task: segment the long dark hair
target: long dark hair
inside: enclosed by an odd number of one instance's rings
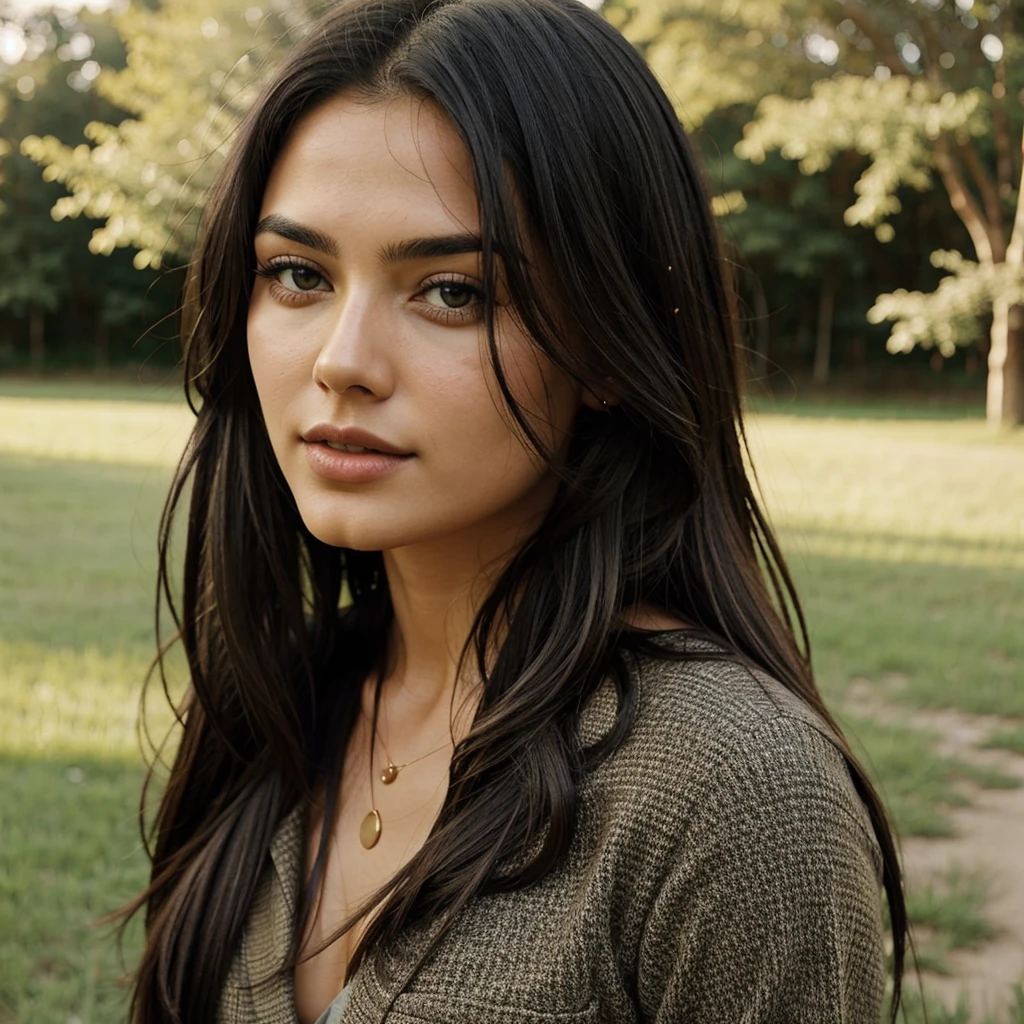
[[[475,169],[485,280],[494,282],[497,253],[513,308],[537,346],[567,374],[616,398],[611,412],[580,411],[553,505],[540,528],[513,557],[479,611],[466,650],[486,682],[471,730],[454,751],[447,797],[427,843],[374,899],[379,906],[352,960],[425,918],[448,921],[475,894],[528,884],[552,869],[572,841],[579,779],[628,734],[636,698],[626,650],[670,653],[619,624],[624,609],[651,603],[694,625],[732,656],[773,675],[836,728],[813,682],[804,620],[788,570],[746,473],[732,295],[702,177],[672,106],[638,55],[617,32],[578,0],[344,0],[310,31],[248,114],[209,201],[187,284],[183,323],[187,393],[198,420],[168,498],[161,526],[158,608],[170,606],[192,676],[179,747],[154,821],[151,883],[133,907],[146,911],[146,942],[134,992],[133,1020],[211,1022],[276,826],[326,782],[324,837],[300,907],[291,954],[294,963],[324,862],[344,744],[357,714],[363,681],[381,659],[391,611],[381,554],[330,548],[307,531],[270,448],[246,354],[246,315],[254,271],[253,234],[270,169],[299,118],[345,89],[371,99],[406,94],[436,104],[459,132]],[[882,804],[854,756],[844,747],[852,778],[870,814],[882,854],[893,935],[896,1015],[907,931],[900,867]],[[598,748],[578,749],[575,724],[588,696],[610,675],[620,692],[619,724]],[[494,374],[524,444],[541,446],[504,378],[494,336],[492,297],[484,317]],[[175,601],[169,554],[173,520],[191,485],[180,608]],[[545,297],[517,226],[518,208],[558,279],[554,300]],[[510,873],[494,869],[544,836],[533,857]]]

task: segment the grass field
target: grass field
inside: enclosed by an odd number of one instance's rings
[[[0,383],[0,802],[0,1024],[112,1024],[125,1016],[121,968],[109,929],[89,926],[141,887],[147,872],[134,819],[143,770],[136,728],[139,688],[151,655],[155,527],[170,472],[187,434],[190,414],[162,388]],[[1007,725],[991,741],[1024,752],[1024,434],[993,435],[975,418],[914,418],[912,410],[877,418],[794,408],[781,415],[762,409],[751,419],[750,434],[763,490],[804,598],[821,686],[864,751],[905,834],[939,835],[947,828],[944,812],[964,799],[961,783],[1009,786],[1007,777],[936,753],[930,737],[907,721],[873,721],[843,709],[851,686],[870,685],[905,709],[940,706],[1007,716]],[[943,950],[984,940],[980,880],[965,875],[940,890],[912,894],[915,919],[929,927],[928,957],[940,968]],[[129,930],[124,956],[130,965],[138,933]],[[938,1024],[967,1018],[932,1012]]]

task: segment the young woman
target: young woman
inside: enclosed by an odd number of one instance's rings
[[[162,524],[162,587],[172,593],[167,556],[174,512],[191,486],[179,625],[192,676],[179,749],[159,807],[133,1018],[137,1022],[624,1022],[876,1024],[885,989],[880,883],[892,918],[895,1014],[906,931],[899,867],[882,806],[816,691],[794,587],[745,473],[734,318],[713,219],[692,151],[664,94],[628,43],[579,0],[345,0],[311,31],[249,113],[209,203],[185,298],[186,372],[198,419]]]

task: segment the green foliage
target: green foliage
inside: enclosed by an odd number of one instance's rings
[[[956,1005],[950,1008],[933,998],[922,998],[917,989],[914,977],[909,975],[904,984],[903,1008],[900,1017],[902,1024],[971,1024],[971,1015],[966,996],[961,996]],[[921,969],[926,969],[928,965],[927,959],[922,957]],[[999,1024],[988,1019],[982,1024]]]
[[[53,197],[38,179],[38,174],[13,152],[14,147],[8,139],[0,139],[0,157],[4,156],[0,216],[0,304],[0,310],[10,310],[17,315],[25,315],[31,306],[54,311],[68,292],[68,254],[66,246],[61,245],[47,209]],[[0,81],[0,96],[5,102],[6,116],[0,130],[16,138],[23,123],[27,104],[21,100],[9,101],[4,88],[9,83]]]
[[[762,163],[768,150],[779,150],[785,158],[798,161],[804,174],[814,174],[827,168],[837,152],[855,151],[869,158],[869,165],[854,187],[859,198],[845,213],[846,224],[875,227],[879,240],[891,240],[893,232],[886,219],[902,208],[896,191],[904,184],[922,191],[932,186],[933,141],[946,131],[982,135],[986,129],[985,120],[977,115],[982,97],[977,89],[961,94],[937,90],[930,82],[899,76],[880,81],[870,77],[842,74],[813,84],[810,98],[797,101],[776,95],[765,97],[758,106],[756,118],[746,126],[744,139],[735,147],[739,156]]]
[[[722,161],[724,175],[730,184],[738,184],[743,203],[735,202],[725,232],[737,245],[746,260],[758,267],[769,264],[772,272],[802,279],[817,279],[826,266],[842,264],[846,273],[856,276],[863,272],[867,261],[859,239],[852,233],[843,229],[841,206],[825,175],[794,178],[781,160],[769,161],[773,165],[764,169],[734,158]]]
[[[989,737],[983,745],[988,748],[1009,750],[1024,757],[1024,727],[1000,729]]]
[[[746,122],[734,152],[761,166],[772,151],[796,163],[805,175],[822,175],[846,154],[863,162],[843,215],[846,225],[872,227],[878,242],[892,242],[907,190],[932,191],[939,182],[948,194],[949,210],[966,224],[979,266],[969,264],[966,252],[935,294],[903,290],[879,297],[869,322],[896,321],[887,347],[894,352],[935,345],[947,356],[954,346],[976,343],[995,297],[1012,302],[1018,286],[1014,275],[992,274],[985,266],[1003,261],[1020,179],[1020,137],[1024,119],[1018,97],[1024,84],[1024,42],[1007,0],[958,5],[948,0],[878,4],[818,2],[814,0],[609,0],[605,12],[640,48],[668,88],[685,123],[694,128],[729,110]],[[774,252],[783,259],[793,253],[786,208],[757,211],[746,187],[747,231],[736,225],[744,257]],[[842,252],[816,255],[817,233],[813,230],[795,246],[804,265],[826,266]],[[948,270],[944,253],[932,265]]]
[[[0,188],[1,190],[4,182],[3,173],[3,161],[5,156],[10,152],[11,148],[10,144],[4,139],[0,137]],[[0,125],[2,125],[6,114],[7,104],[7,97],[0,91]],[[4,209],[4,205],[2,197],[2,193],[0,193],[0,214],[2,214]]]
[[[869,160],[855,187],[857,199],[844,213],[847,224],[873,227],[880,242],[892,241],[895,232],[890,218],[901,209],[900,189],[930,190],[937,169],[952,206],[969,230],[979,262],[948,251],[934,253],[932,264],[949,272],[933,294],[902,289],[880,296],[869,314],[870,322],[896,321],[887,344],[892,353],[935,345],[947,357],[956,346],[976,343],[995,300],[1015,302],[1021,291],[1020,272],[993,268],[1003,262],[1020,174],[1018,157],[1021,120],[1019,106],[1009,99],[1024,83],[1016,56],[1024,51],[1024,42],[1001,1],[978,6],[972,12],[936,1],[925,11],[908,4],[868,9],[837,6],[832,25],[837,73],[813,84],[805,97],[770,95],[763,97],[735,152],[748,159],[761,162],[772,149],[797,162],[805,175],[822,172],[839,153],[856,152]],[[849,42],[856,40],[856,48],[876,54],[875,68],[850,67],[860,61]],[[978,18],[988,19],[990,25],[981,29]]]
[[[936,838],[950,835],[950,827],[946,812],[951,809],[969,803],[960,790],[965,780],[977,781],[973,766],[956,758],[937,756],[934,751],[936,737],[906,724],[880,723],[872,719],[843,716],[840,723],[851,738],[858,756],[864,759],[880,788],[890,814],[900,835]],[[1007,776],[987,778],[985,788],[1012,787],[1013,779]]]
[[[119,247],[135,247],[135,267],[153,267],[187,258],[200,215],[203,195],[222,163],[232,132],[279,54],[308,19],[303,7],[281,5],[281,12],[264,16],[259,8],[243,9],[224,0],[183,0],[153,9],[136,3],[113,19],[127,50],[127,67],[102,71],[95,85],[99,94],[130,115],[115,124],[94,120],[84,127],[88,144],[71,145],[54,135],[24,137],[20,150],[44,168],[44,178],[64,184],[70,194],[55,202],[54,218],[86,216],[101,220],[89,244],[92,252],[109,254]]]
[[[913,893],[909,900],[909,912],[917,925],[941,934],[946,950],[975,948],[994,937],[994,928],[984,917],[982,911],[991,887],[989,879],[976,870],[953,868],[940,883],[931,883]]]
[[[880,297],[867,315],[870,322],[895,321],[887,346],[890,352],[909,352],[916,346],[937,347],[944,357],[953,356],[956,346],[978,341],[982,334],[983,317],[990,311],[994,302],[1001,297],[1015,303],[1024,301],[1024,276],[1018,267],[1008,264],[982,264],[966,259],[957,251],[939,250],[931,254],[932,265],[948,272],[932,294],[900,289]]]
[[[85,218],[57,221],[50,212],[63,196],[61,185],[44,179],[38,166],[20,152],[20,141],[33,131],[60,136],[70,145],[82,145],[82,127],[91,120],[118,121],[124,113],[90,87],[101,66],[112,67],[123,61],[124,53],[107,15],[44,13],[34,14],[18,26],[27,41],[23,62],[7,69],[0,64],[0,105],[7,112],[0,126],[0,150],[7,151],[0,172],[0,251],[0,314],[5,314],[0,339],[3,368],[26,364],[25,333],[17,321],[31,321],[29,358],[36,370],[59,363],[104,365],[121,357],[148,327],[160,321],[175,300],[174,281],[161,282],[149,271],[142,275],[133,267],[130,253],[123,251],[106,260],[88,252],[92,224]],[[159,342],[153,337],[143,347],[151,351]]]
[[[600,10],[638,47],[664,83],[686,127],[695,130],[712,170],[714,205],[731,241],[745,309],[754,308],[760,366],[800,359],[836,329],[835,358],[863,367],[866,352],[880,351],[891,322],[890,351],[935,345],[943,354],[980,338],[993,293],[1005,294],[1008,278],[989,272],[982,252],[972,267],[967,237],[951,205],[931,198],[941,194],[936,145],[945,139],[985,217],[1010,211],[1015,203],[1024,65],[1024,48],[1005,11],[1008,0],[978,0],[970,14],[947,0],[870,4],[815,0],[606,0]],[[90,293],[103,324],[138,323],[144,282],[120,275],[83,292],[78,246],[120,258],[119,269],[180,265],[188,258],[207,186],[221,165],[239,119],[287,46],[301,35],[323,0],[271,0],[260,8],[214,0],[179,0],[172,4],[139,3],[92,18],[101,70],[83,95],[46,70],[73,68],[45,53],[32,64],[39,84],[32,105],[14,96],[15,69],[0,87],[15,108],[35,106],[37,122],[0,128],[12,150],[0,162],[0,174],[19,161],[43,170],[46,222],[35,214],[19,248],[8,242],[0,262],[17,267],[23,281],[3,293],[7,308],[23,316],[26,296],[39,296],[38,307],[64,309]],[[963,261],[941,281],[924,254],[939,249],[960,251]],[[39,265],[26,253],[33,236],[64,261]],[[995,62],[985,55],[981,40],[998,37],[1005,53]],[[100,28],[111,33],[123,53],[100,54]],[[44,91],[47,109],[78,110],[78,121],[42,116]],[[974,174],[990,178],[995,200],[983,202]],[[51,49],[70,32],[55,21]],[[0,183],[0,201],[11,202],[9,184]],[[827,277],[835,303],[822,301]]]
[[[4,181],[3,176],[3,158],[10,152],[11,148],[10,144],[5,141],[7,140],[0,139],[0,187],[2,187]],[[0,215],[4,213],[5,205],[2,197],[2,193],[0,193]]]
[[[1024,1024],[1024,979],[1014,987],[1013,991],[1014,1001],[1011,1010],[1011,1015],[1009,1024]]]
[[[793,68],[787,52],[793,36],[800,37],[801,5],[772,0],[656,0],[608,0],[601,13],[640,49],[676,104],[681,119],[690,131],[703,123],[713,112],[734,106],[751,105],[768,92],[784,91]]]

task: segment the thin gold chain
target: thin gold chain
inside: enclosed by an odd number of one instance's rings
[[[374,712],[372,720],[372,731],[384,751],[388,764],[381,776],[381,782],[388,785],[394,782],[402,770],[440,751],[455,741],[451,735],[445,743],[426,753],[410,761],[400,765],[394,763],[385,745],[377,724],[377,711],[379,706],[380,692],[383,682],[383,667],[379,675],[374,697]],[[372,849],[380,839],[383,828],[382,819],[374,798],[373,737],[371,737],[370,776],[370,795],[371,809],[361,823],[359,833],[360,842],[366,850]]]
[[[442,744],[434,749],[408,762],[401,764],[395,764],[388,751],[375,721],[374,726],[374,730],[388,761],[389,768],[393,768],[396,772],[414,764],[438,752],[448,746],[451,742],[451,737]],[[386,722],[386,708],[384,712]]]

